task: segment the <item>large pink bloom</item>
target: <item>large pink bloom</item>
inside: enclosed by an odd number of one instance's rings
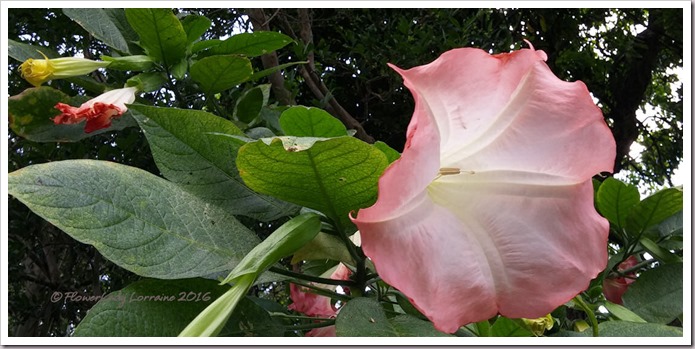
[[[591,177],[599,172],[612,170],[615,156],[615,143],[599,109],[595,106],[585,85],[580,82],[569,83],[558,79],[546,65],[544,52],[526,49],[507,54],[491,55],[479,49],[465,48],[448,51],[430,64],[405,70],[392,66],[403,78],[415,98],[415,110],[407,132],[407,142],[401,157],[386,170],[380,179],[378,201],[371,207],[360,211],[354,220],[361,233],[364,253],[371,258],[384,281],[399,289],[442,331],[452,333],[462,325],[487,319],[499,313],[510,318],[535,318],[543,316],[581,292],[606,265],[608,224],[594,209]]]
[[[54,124],[75,124],[86,120],[84,131],[88,133],[101,129],[109,127],[113,118],[120,117],[127,109],[126,104],[132,103],[135,99],[135,93],[138,89],[134,87],[126,87],[128,88],[115,89],[104,93],[84,103],[79,107],[74,107],[63,103],[59,103],[54,107],[61,111],[61,114],[53,118]]]

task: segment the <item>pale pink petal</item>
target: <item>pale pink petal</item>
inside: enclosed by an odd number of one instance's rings
[[[543,61],[546,55],[539,51],[523,50],[508,54],[493,56],[476,49],[451,50],[431,64],[400,72],[415,98],[416,108],[408,135],[408,142],[400,160],[393,163],[380,179],[378,199],[374,206],[361,210],[354,220],[360,230],[365,254],[371,258],[382,278],[412,299],[413,303],[442,331],[453,332],[462,325],[486,319],[498,313],[510,317],[536,318],[545,315],[586,288],[590,281],[605,267],[608,224],[594,209],[591,176],[600,171],[611,171],[615,152],[615,144],[598,108],[594,105],[583,84],[563,82],[554,77]]]
[[[319,295],[304,287],[290,283],[290,298],[292,299],[293,303],[288,306],[288,310],[293,310],[304,314],[308,316],[325,317],[335,316],[336,310],[331,303],[331,299],[328,297]]]
[[[627,290],[630,284],[635,281],[635,272],[627,274],[628,277],[616,277],[604,279],[603,286],[603,292],[606,299],[616,304],[623,304],[622,296]],[[618,271],[623,271],[632,268],[640,262],[633,256],[631,256],[618,266]]]

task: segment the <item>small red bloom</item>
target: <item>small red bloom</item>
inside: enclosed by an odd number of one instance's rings
[[[603,286],[603,292],[606,299],[616,304],[623,305],[622,296],[627,290],[629,285],[635,281],[635,273],[629,273],[624,277],[611,277],[604,279]],[[618,265],[618,271],[622,271],[630,269],[639,263],[637,259],[633,256],[630,257]]]
[[[79,107],[75,107],[62,103],[56,104],[55,108],[61,111],[61,114],[52,119],[55,124],[75,124],[86,120],[86,124],[84,129],[87,134],[97,130],[110,127],[112,118],[120,117],[127,109],[126,104],[132,103],[135,99],[135,93],[138,89],[134,87],[126,87],[128,88],[117,89],[106,92],[84,103]]]

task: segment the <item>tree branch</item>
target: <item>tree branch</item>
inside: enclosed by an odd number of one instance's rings
[[[277,71],[268,76],[269,81],[274,94],[279,103],[285,105],[295,105],[296,103],[292,97],[291,92],[285,88],[284,82],[284,78],[280,72]],[[264,10],[260,8],[248,10],[249,17],[255,30],[269,31],[269,21],[279,12],[279,8],[270,18],[266,17]],[[261,59],[264,69],[269,69],[279,66],[278,54],[274,51],[261,56]]]

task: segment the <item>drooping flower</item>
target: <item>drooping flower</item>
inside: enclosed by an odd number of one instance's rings
[[[88,133],[101,129],[109,127],[113,118],[120,117],[127,109],[126,104],[132,103],[135,99],[136,87],[127,87],[126,88],[116,89],[106,92],[84,103],[79,107],[74,107],[63,103],[59,103],[54,107],[61,111],[61,114],[53,118],[54,124],[75,124],[86,120],[84,131]]]
[[[291,283],[290,286],[290,297],[293,303],[288,306],[288,310],[293,310],[304,314],[308,316],[328,318],[332,318],[337,315],[338,309],[331,303],[331,298],[314,293],[304,287]],[[319,337],[336,336],[335,326],[327,326],[314,329],[306,333],[306,336],[315,336]],[[336,280],[348,280],[351,272],[344,264],[340,263],[334,271],[330,274],[330,278]],[[325,288],[329,290],[335,290],[337,286],[326,286]]]
[[[48,80],[64,78],[88,74],[97,69],[109,66],[110,62],[99,61],[95,61],[87,59],[74,57],[67,57],[51,59],[47,58],[44,54],[39,51],[45,59],[37,59],[29,58],[20,65],[20,73],[23,78],[33,85],[38,87]]]
[[[616,304],[623,304],[622,296],[627,290],[629,285],[635,281],[636,274],[633,272],[621,277],[607,277],[603,283],[603,292],[606,299]],[[630,256],[630,257],[618,265],[618,271],[624,271],[633,267],[640,262],[634,256]]]
[[[547,58],[544,52],[530,49],[495,55],[473,48],[449,50],[432,63],[406,70],[392,66],[403,78],[415,99],[415,110],[407,131],[407,141],[402,156],[385,171],[379,182],[378,200],[372,207],[360,210],[354,220],[361,233],[363,250],[371,258],[383,280],[402,291],[423,314],[441,331],[453,333],[462,325],[491,318],[498,313],[509,318],[535,318],[544,316],[582,291],[607,263],[606,245],[609,225],[594,209],[591,177],[599,172],[612,170],[615,156],[615,143],[601,113],[582,82],[569,83],[558,79],[544,62]]]

